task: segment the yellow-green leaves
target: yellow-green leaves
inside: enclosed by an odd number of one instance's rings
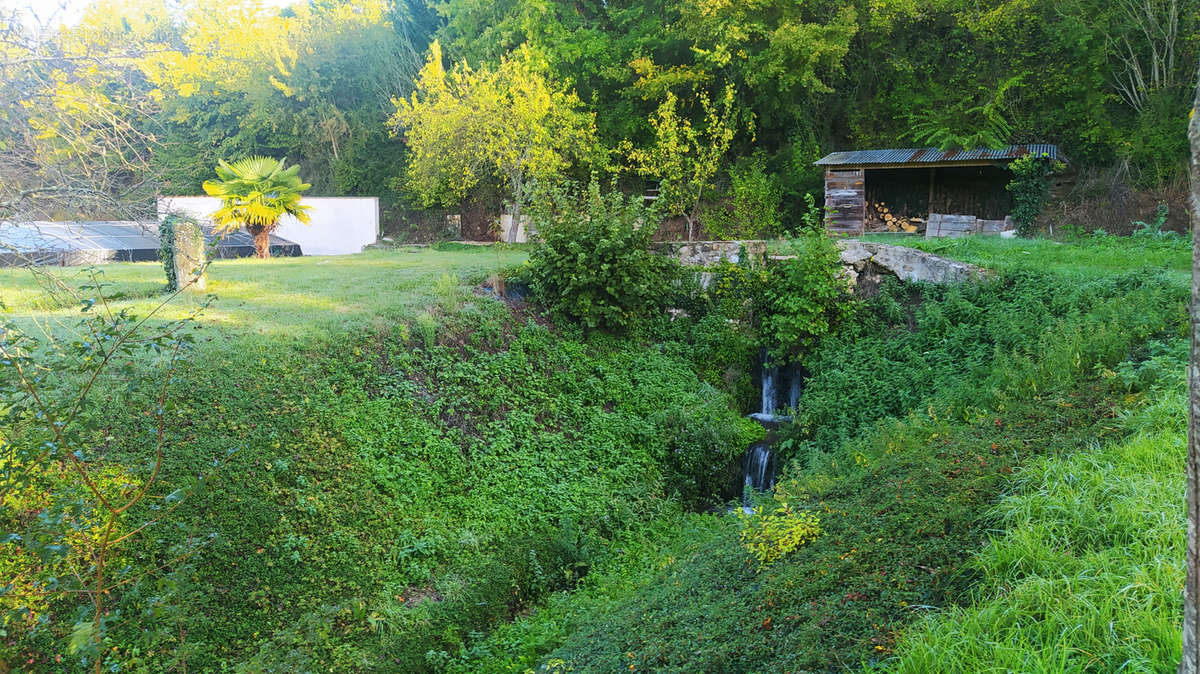
[[[705,124],[704,129],[696,129],[689,120],[678,115],[676,95],[668,92],[665,99],[650,122],[655,131],[655,143],[648,148],[634,148],[626,144],[630,167],[638,174],[661,181],[659,197],[669,215],[684,215],[689,223],[688,239],[692,239],[692,231],[699,207],[734,137],[737,123],[734,104],[736,92],[732,86],[727,86],[718,104],[713,104],[706,94],[699,94],[698,101],[704,112]]]
[[[492,181],[507,189],[518,204],[526,200],[529,180],[556,180],[575,158],[587,157],[594,149],[594,115],[581,111],[578,97],[550,79],[543,55],[525,45],[517,49],[494,68],[473,68],[463,61],[447,72],[443,65],[440,43],[432,43],[428,62],[420,73],[412,97],[392,99],[397,109],[389,121],[394,133],[403,135],[410,149],[409,184],[425,204],[453,204],[479,183]]]
[[[743,513],[738,515],[744,526],[739,536],[743,545],[757,562],[760,569],[770,564],[802,546],[815,540],[822,532],[818,517],[810,512],[793,510],[786,502],[782,502],[769,513],[764,513],[761,508],[755,508],[751,514]]]
[[[287,168],[284,160],[254,156],[230,163],[221,160],[216,168],[218,179],[205,181],[203,187],[206,193],[221,200],[223,206],[211,215],[219,231],[230,231],[253,225],[273,228],[284,214],[288,214],[305,223],[309,222],[308,206],[300,204],[301,193],[312,187],[298,178],[298,164]]]

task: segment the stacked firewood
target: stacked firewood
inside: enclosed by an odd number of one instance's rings
[[[909,217],[893,213],[885,202],[868,202],[868,210],[870,218],[873,224],[877,225],[880,231],[915,233],[924,221],[918,218]]]

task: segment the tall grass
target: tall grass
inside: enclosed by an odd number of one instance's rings
[[[1012,491],[992,512],[999,531],[973,562],[981,577],[971,606],[950,609],[931,616],[902,637],[895,651],[901,655],[890,669],[900,673],[967,672],[1173,672],[1180,653],[1181,597],[1186,522],[1183,506],[1183,473],[1186,439],[1186,389],[1180,366],[1119,422],[1131,433],[1125,440],[1067,456],[1038,458],[1023,470]]]

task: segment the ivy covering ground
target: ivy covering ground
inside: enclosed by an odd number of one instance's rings
[[[1179,538],[1167,471],[1180,454],[1180,346],[1186,323],[1187,245],[1165,241],[979,242],[929,244],[998,269],[994,280],[954,289],[889,284],[801,355],[809,377],[795,424],[782,430],[785,467],[776,495],[759,499],[768,513],[781,502],[818,520],[798,544],[760,564],[744,547],[740,520],[711,505],[731,496],[741,450],[759,435],[740,416],[758,346],[715,312],[642,327],[626,337],[589,336],[546,324],[537,314],[470,292],[477,282],[521,257],[504,251],[378,252],[352,258],[219,262],[209,270],[218,301],[197,326],[195,356],[178,376],[164,480],[181,483],[221,462],[213,478],[124,562],[159,573],[115,595],[105,658],[119,670],[357,671],[758,671],[898,668],[904,671],[987,671],[995,643],[1018,643],[1002,662],[1031,671],[1103,669],[1137,650],[1139,671],[1166,671],[1177,648]],[[73,671],[80,663],[68,647],[76,605],[54,602],[41,629],[8,633],[0,644],[3,659],[32,671]],[[106,393],[106,460],[135,476],[144,464],[147,396],[136,387]],[[0,276],[12,318],[58,324],[74,310],[10,270]],[[143,309],[161,286],[157,265],[112,265],[105,270],[118,304]],[[1099,603],[1127,575],[1145,581],[1122,595],[1121,619],[1103,624]],[[176,544],[203,537],[200,553],[176,561]],[[754,286],[754,275],[725,270],[725,287]],[[729,290],[731,312],[747,308]]]

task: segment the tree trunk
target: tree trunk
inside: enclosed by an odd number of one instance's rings
[[[509,243],[516,243],[520,225],[521,211],[521,198],[514,199],[512,217],[513,218],[509,236]]]
[[[251,225],[246,228],[253,238],[255,250],[255,256],[260,259],[268,259],[270,256],[270,228],[263,225]]]
[[[1186,463],[1187,511],[1186,578],[1184,592],[1184,616],[1182,640],[1182,659],[1178,669],[1179,674],[1200,674],[1200,541],[1198,537],[1200,533],[1200,82],[1198,82],[1195,101],[1189,126],[1189,136],[1191,147],[1190,177],[1192,212],[1193,260],[1192,294],[1190,312],[1192,336],[1189,370],[1189,405],[1188,450]]]

